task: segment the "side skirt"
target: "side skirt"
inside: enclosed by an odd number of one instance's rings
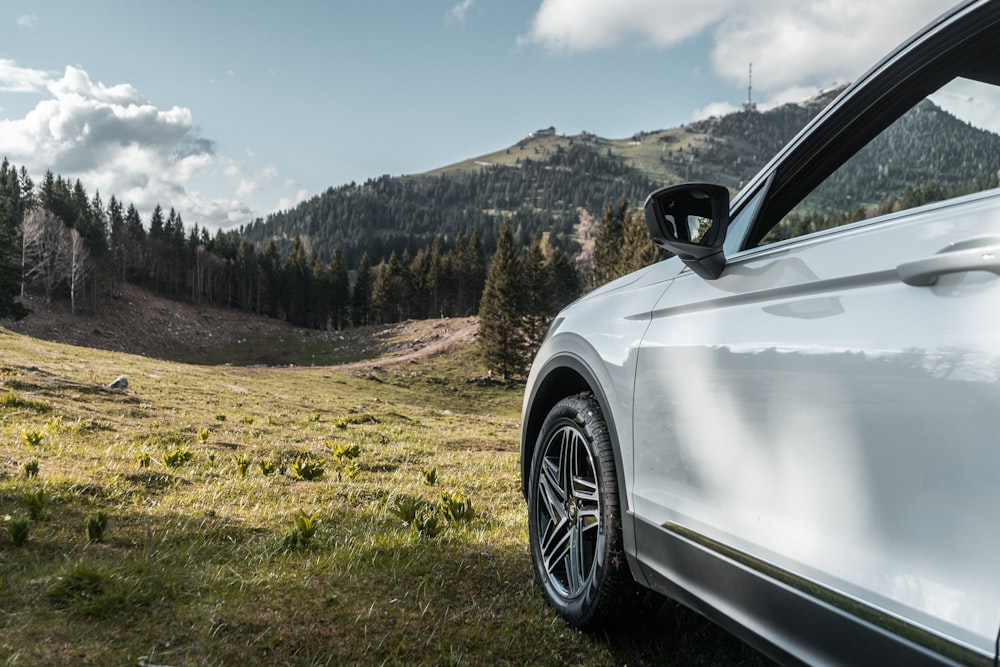
[[[638,565],[652,588],[688,606],[782,664],[907,665],[913,667],[928,665],[993,665],[992,657],[953,643],[937,635],[735,549],[671,522],[660,526],[635,518]]]

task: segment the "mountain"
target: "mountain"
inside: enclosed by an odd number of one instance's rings
[[[638,133],[626,139],[612,140],[585,133],[572,136],[558,135],[552,127],[529,135],[508,148],[419,175],[373,179],[332,188],[290,210],[275,213],[242,229],[243,236],[260,247],[274,238],[283,252],[296,235],[308,241],[313,253],[325,257],[335,248],[341,249],[349,266],[356,266],[363,251],[376,263],[394,253],[413,253],[437,239],[449,248],[459,234],[478,233],[488,254],[492,251],[499,220],[507,216],[522,243],[546,232],[571,248],[582,208],[596,217],[623,196],[632,207],[640,206],[649,192],[665,185],[689,180],[721,183],[735,192],[755,174],[781,147],[843,89],[833,89],[806,101],[761,112],[738,112],[665,130]],[[982,175],[1000,170],[1000,136],[973,128],[926,100],[866,149],[827,191],[834,198],[849,192],[856,202],[876,203],[898,193],[899,183],[924,183],[933,178],[942,189],[958,187]]]

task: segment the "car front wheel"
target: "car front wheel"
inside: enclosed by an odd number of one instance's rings
[[[621,518],[613,452],[607,426],[597,401],[589,394],[565,398],[554,406],[543,423],[532,460],[528,501],[530,546],[535,576],[547,601],[572,626],[585,630],[597,629],[613,622],[634,587],[622,549]]]

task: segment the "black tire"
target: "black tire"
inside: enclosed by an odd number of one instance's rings
[[[591,631],[615,625],[622,618],[619,613],[634,595],[636,589],[624,555],[620,506],[614,455],[606,423],[597,401],[590,395],[584,394],[563,399],[552,408],[542,425],[532,459],[528,497],[529,541],[535,577],[548,603],[574,628]]]

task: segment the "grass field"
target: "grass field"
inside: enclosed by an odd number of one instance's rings
[[[519,664],[544,665],[767,664],[758,654],[695,615],[666,603],[628,632],[591,637],[570,630],[546,607],[531,580],[523,499],[519,495],[517,441],[521,388],[468,382],[482,373],[471,344],[409,363],[343,370],[331,367],[248,367],[188,364],[45,342],[0,330],[0,662],[7,665],[320,665],[367,664],[446,665]],[[131,385],[123,391],[106,387],[120,373]]]

